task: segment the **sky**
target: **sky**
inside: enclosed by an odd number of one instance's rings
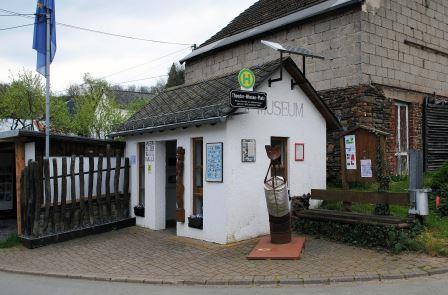
[[[224,1],[206,0],[55,0],[56,21],[67,24],[113,33],[155,40],[189,44],[200,44],[217,32],[241,12],[255,2],[255,0],[228,0]],[[82,83],[83,73],[89,73],[96,78],[105,78],[108,82],[126,87],[131,84],[139,86],[152,86],[161,78],[155,78],[132,82],[126,82],[165,75],[172,63],[179,60],[191,51],[190,46],[153,43],[119,38],[57,26],[57,51],[51,67],[51,88],[53,92],[64,92],[70,84]],[[33,23],[33,19],[15,16],[2,16],[7,13],[0,11],[0,82],[10,82],[12,76],[25,69],[34,71],[36,67],[36,53],[32,48],[33,26],[29,26],[10,30],[1,30],[3,28]],[[37,0],[0,0],[0,8],[20,13],[35,13]],[[121,72],[126,69],[140,65],[132,70]]]

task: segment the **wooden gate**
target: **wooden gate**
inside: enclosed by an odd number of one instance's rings
[[[448,161],[448,102],[444,101],[438,101],[435,99],[426,98],[424,105],[424,121],[423,125],[424,131],[424,148],[425,170],[428,171],[434,170],[440,167],[444,162]]]
[[[22,241],[25,246],[32,248],[81,236],[136,224],[134,219],[130,218],[129,169],[129,158],[122,159],[118,156],[112,159],[108,154],[105,158],[105,166],[103,162],[104,158],[101,154],[99,157],[63,157],[48,159],[44,159],[42,172],[37,162],[31,160],[23,171],[22,180],[22,196],[21,200],[22,216]],[[84,169],[86,161],[88,166],[87,171]]]

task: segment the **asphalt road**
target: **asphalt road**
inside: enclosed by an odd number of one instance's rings
[[[215,295],[234,294],[257,294],[261,295],[274,294],[298,294],[302,295],[313,294],[351,295],[366,294],[420,295],[429,294],[434,295],[443,294],[447,294],[448,275],[433,276],[426,278],[420,278],[409,280],[402,280],[383,282],[376,282],[353,284],[338,284],[323,286],[298,286],[276,287],[212,287],[200,286],[196,287],[186,286],[164,286],[124,283],[118,283],[94,281],[65,279],[13,274],[0,272],[0,294],[3,295],[50,295],[54,294],[61,295],[98,295],[103,294],[112,295],[121,294],[144,295],[152,294],[175,295],[179,294],[188,295],[193,295],[211,294]]]

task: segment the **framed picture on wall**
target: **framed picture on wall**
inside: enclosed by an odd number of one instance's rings
[[[219,142],[215,143],[206,143],[206,181],[211,182],[223,182],[223,142]]]
[[[304,143],[296,143],[295,146],[295,161],[304,161]]]
[[[255,162],[256,160],[256,140],[254,139],[242,139],[241,142],[241,152],[242,162]]]

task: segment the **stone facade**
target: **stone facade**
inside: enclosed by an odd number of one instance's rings
[[[244,67],[248,67],[278,58],[280,54],[260,43],[261,40],[267,40],[305,47],[318,54],[324,55],[327,60],[307,59],[306,71],[307,77],[313,84],[316,89],[340,88],[360,84],[361,60],[361,7],[355,7],[346,11],[325,16],[306,23],[295,25],[278,32],[238,44],[223,50],[215,52],[197,59],[187,61],[185,69],[186,84],[206,79],[210,77],[225,74],[236,71]],[[302,64],[301,58],[293,56],[298,65]]]
[[[440,95],[448,96],[448,1],[444,0],[366,0],[362,7],[361,20],[362,40],[361,45],[362,67],[362,74],[367,76],[372,83],[398,87],[425,93],[436,93]]]
[[[342,124],[349,130],[359,124],[373,127],[380,130],[385,130],[384,126],[391,125],[393,105],[393,101],[385,96],[381,88],[370,85],[361,85],[344,88],[339,88],[330,90],[320,91],[319,94],[338,118]],[[340,160],[339,132],[332,132],[327,134],[327,170],[328,178],[333,179],[340,179]]]
[[[190,83],[264,62],[278,57],[278,53],[260,43],[260,40],[268,40],[307,48],[317,54],[325,56],[325,60],[307,59],[306,76],[316,89],[322,93],[331,109],[340,117],[343,125],[348,128],[357,123],[369,125],[390,133],[388,140],[388,152],[392,172],[396,169],[395,153],[397,148],[397,121],[394,102],[403,102],[408,104],[409,148],[422,149],[422,104],[425,97],[435,93],[440,96],[448,97],[448,0],[365,0],[360,4],[272,32],[187,61],[186,66],[186,82]],[[338,147],[329,143],[329,175],[335,175],[339,156],[338,152],[333,153]],[[301,58],[293,57],[298,65],[302,63]]]

